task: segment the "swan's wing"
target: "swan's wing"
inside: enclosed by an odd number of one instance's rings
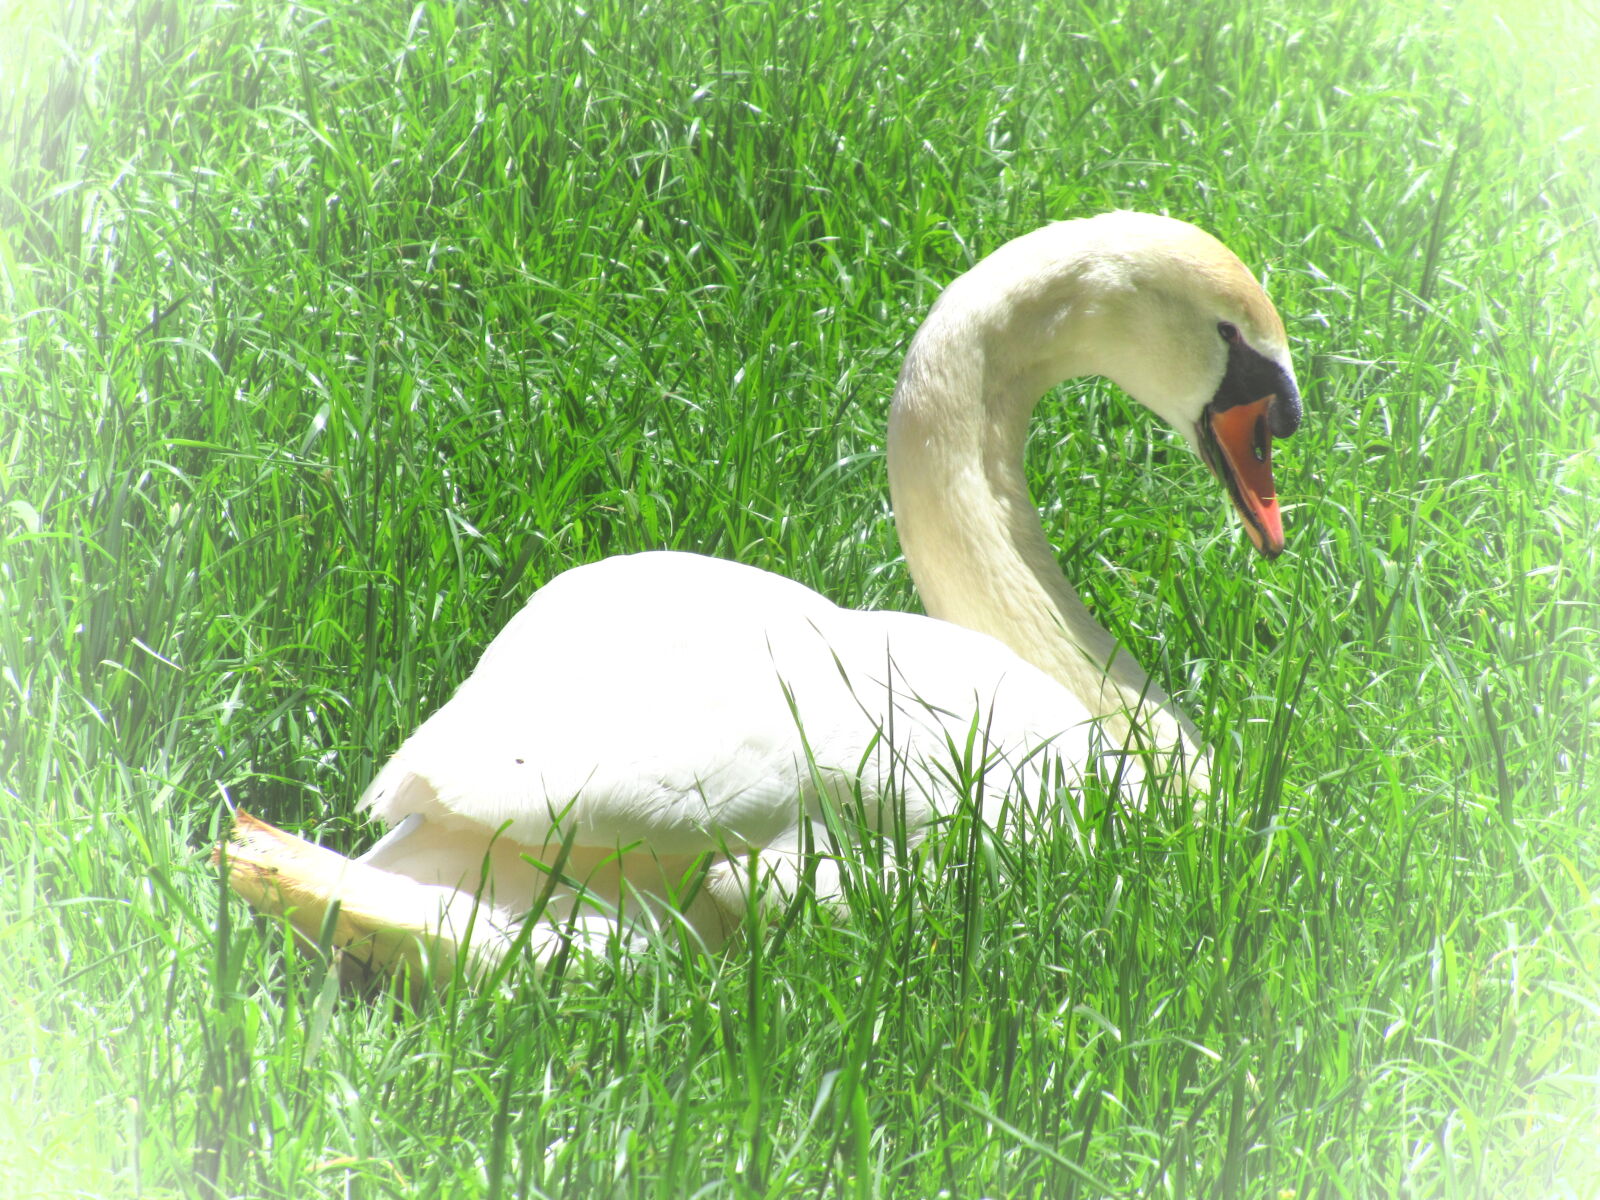
[[[567,573],[539,591],[497,637],[459,691],[409,738],[369,788],[363,802],[391,825],[414,811],[446,825],[501,828],[516,842],[535,845],[567,835],[581,846],[644,844],[659,854],[691,853],[724,845],[765,845],[791,828],[816,797],[816,783],[843,791],[899,787],[908,820],[920,825],[954,793],[948,781],[976,740],[981,754],[1033,779],[1041,743],[1057,761],[1083,762],[1088,753],[1087,713],[1064,689],[987,636],[920,616],[843,611],[800,584],[753,568],[692,555],[659,553],[610,559]]]

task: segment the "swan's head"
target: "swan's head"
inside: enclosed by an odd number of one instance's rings
[[[890,484],[909,500],[929,456],[958,457],[976,442],[1002,475],[1016,472],[1032,409],[1042,393],[1065,379],[1090,374],[1106,376],[1174,427],[1205,460],[1229,493],[1255,546],[1269,557],[1282,552],[1284,541],[1271,464],[1272,439],[1292,434],[1301,420],[1301,404],[1282,322],[1257,281],[1235,255],[1212,236],[1183,221],[1148,214],[1115,212],[1046,226],[1002,245],[947,288],[910,347],[890,417]]]
[[[1076,223],[1094,248],[1075,289],[1095,312],[1083,335],[1098,344],[1080,347],[1096,359],[1100,371],[1183,434],[1226,488],[1255,547],[1270,558],[1283,550],[1284,538],[1272,470],[1272,441],[1295,432],[1303,411],[1281,319],[1249,269],[1218,240],[1186,222],[1145,214],[1118,212]]]

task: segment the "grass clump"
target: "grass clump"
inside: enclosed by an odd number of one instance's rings
[[[1599,1193],[1600,915],[1593,748],[1600,711],[1596,170],[1585,12],[1494,23],[1482,8],[1350,3],[1114,6],[521,4],[12,3],[0,93],[0,986],[13,1003],[0,1040],[0,1173],[20,1196],[1593,1196]],[[642,548],[692,548],[784,572],[849,605],[913,607],[885,507],[881,430],[901,348],[939,288],[980,254],[1039,222],[1112,207],[1161,209],[1208,226],[1263,272],[1292,332],[1309,420],[1279,459],[1292,552],[1270,567],[1250,561],[1201,467],[1104,385],[1071,385],[1042,406],[1028,467],[1064,564],[1109,626],[1179,694],[1218,750],[1217,821],[1175,832],[1127,829],[1086,859],[1048,824],[1017,845],[954,828],[927,850],[935,868],[903,887],[860,890],[844,922],[807,910],[715,962],[677,952],[446,997],[397,1022],[387,1005],[343,1002],[323,971],[227,902],[205,857],[229,799],[351,851],[368,839],[352,800],[397,740],[442,700],[529,592],[568,566]]]

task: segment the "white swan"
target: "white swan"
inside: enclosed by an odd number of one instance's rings
[[[240,813],[225,852],[234,889],[314,939],[337,898],[335,941],[372,966],[451,960],[469,943],[474,967],[497,961],[521,934],[536,956],[563,944],[677,917],[709,945],[722,941],[745,914],[752,865],[792,887],[808,849],[828,846],[827,806],[862,802],[869,820],[902,822],[911,835],[964,801],[998,822],[1009,800],[1070,802],[1072,780],[1126,746],[1142,752],[1118,764],[1126,781],[1172,763],[1202,778],[1206,764],[1195,729],[1087,611],[1059,571],[1024,482],[1021,456],[1032,407],[1045,390],[1070,376],[1105,375],[1180,431],[1224,484],[1255,546],[1271,557],[1284,545],[1269,456],[1272,439],[1298,427],[1301,403],[1280,319],[1247,268],[1217,240],[1180,220],[1123,212],[1050,225],[1005,244],[948,287],[912,342],[891,407],[888,443],[890,487],[906,560],[930,616],[843,610],[797,583],[751,567],[675,552],[617,557],[567,572],[538,591],[488,648],[471,677],[398,750],[361,801],[392,830],[361,858],[351,861]],[[525,931],[521,918],[542,897],[549,903]],[[824,856],[818,888],[837,880]]]

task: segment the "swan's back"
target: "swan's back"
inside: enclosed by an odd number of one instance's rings
[[[612,558],[568,572],[541,589],[497,637],[457,693],[409,738],[368,789],[363,802],[390,825],[415,812],[449,828],[504,829],[506,838],[531,847],[568,837],[582,847],[646,846],[661,855],[768,846],[817,812],[819,784],[837,799],[892,799],[913,830],[980,789],[987,809],[997,810],[1007,793],[1036,792],[1064,762],[1075,772],[1092,758],[1095,732],[1084,707],[1060,685],[990,637],[922,616],[843,610],[800,584],[758,569],[694,555],[662,552]]]

